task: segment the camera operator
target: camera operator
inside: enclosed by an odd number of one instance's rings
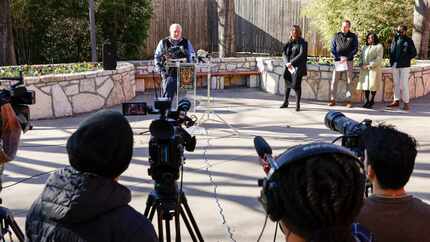
[[[260,201],[265,209],[268,216],[274,221],[279,222],[281,230],[285,236],[287,242],[342,242],[373,241],[371,234],[361,225],[352,223],[363,205],[365,173],[360,161],[347,149],[333,144],[321,143],[313,143],[305,145],[299,145],[288,150],[271,162],[271,169],[269,173],[269,178],[265,179]]]
[[[10,94],[6,92],[0,92],[0,115],[1,119],[0,124],[1,129],[0,130],[0,192],[2,189],[2,178],[4,169],[4,165],[8,162],[14,159],[17,151],[20,139],[21,133],[21,126],[18,120],[15,112],[12,107],[10,103]]]
[[[399,131],[390,126],[380,125],[376,127],[369,127],[363,135],[363,141],[366,151],[368,177],[372,183],[374,191],[372,196],[367,198],[357,220],[374,233],[376,241],[380,242],[405,241],[411,242],[428,241],[430,234],[428,228],[430,217],[430,206],[419,199],[407,193],[404,188],[408,181],[413,171],[417,152],[415,139],[407,134]]]
[[[130,125],[121,113],[117,112],[104,110],[94,114],[81,123],[79,127],[70,137],[67,142],[67,151],[71,165],[57,171],[50,176],[42,193],[33,204],[27,216],[26,225],[26,234],[29,242],[43,241],[84,242],[100,241],[123,242],[129,241],[150,242],[158,241],[155,231],[152,225],[144,216],[127,204],[131,201],[131,191],[118,182],[118,178],[129,166],[133,151],[133,134]]]
[[[195,55],[194,50],[190,41],[182,37],[182,28],[179,24],[175,23],[169,27],[170,36],[163,39],[158,43],[154,56],[154,61],[156,68],[160,73],[162,78],[162,85],[163,97],[167,97],[172,100],[174,96],[177,89],[177,81],[176,68],[167,69],[166,62],[170,59],[177,59],[186,58],[187,62],[190,63],[194,61]]]

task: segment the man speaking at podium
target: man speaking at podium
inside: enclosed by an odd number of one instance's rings
[[[167,63],[174,61],[180,61],[177,59],[186,59],[186,62],[190,63],[194,61],[195,57],[195,53],[190,41],[182,37],[182,28],[179,24],[175,23],[169,27],[170,36],[163,39],[159,42],[154,55],[154,61],[156,68],[156,70],[160,72],[162,79],[162,93],[163,97],[167,97],[172,100],[174,96],[177,89],[177,72],[176,68],[168,68]]]

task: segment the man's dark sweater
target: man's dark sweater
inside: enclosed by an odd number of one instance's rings
[[[430,232],[429,228],[430,224],[430,206],[414,196],[408,196],[400,198],[386,198],[373,195],[367,198],[361,211],[358,217],[358,222],[373,233],[377,242],[430,242]]]

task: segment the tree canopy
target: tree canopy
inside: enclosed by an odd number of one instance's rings
[[[33,64],[38,63],[58,63],[86,61],[90,60],[90,42],[88,8],[88,0],[70,0],[66,1],[46,0],[12,0],[12,12],[16,41],[16,46],[19,63]],[[123,59],[132,59],[139,58],[148,31],[150,18],[152,11],[150,0],[95,0],[95,13],[97,33],[97,42],[99,57],[101,53],[102,43],[108,38],[116,44],[118,51],[118,56]]]
[[[413,16],[414,0],[325,0],[310,0],[305,7],[304,12],[311,20],[313,27],[321,33],[326,46],[328,47],[333,36],[336,32],[340,31],[342,21],[346,19],[350,20],[352,24],[352,31],[358,34],[360,40],[363,44],[367,33],[372,32],[376,33],[384,47],[388,47],[393,35],[394,29],[401,24],[408,26],[409,33],[412,33]]]

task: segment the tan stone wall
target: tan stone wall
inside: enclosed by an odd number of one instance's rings
[[[223,72],[246,71],[259,71],[260,75],[252,75],[239,78],[243,85],[250,87],[259,87],[264,91],[278,95],[284,95],[285,84],[283,79],[284,65],[281,57],[244,57],[240,58],[236,58],[212,59],[211,73]],[[306,99],[315,100],[328,101],[329,95],[330,80],[331,80],[334,66],[322,65],[308,65],[308,75],[303,79],[302,88],[302,97]],[[411,98],[419,97],[430,93],[430,62],[426,61],[422,61],[411,68],[410,83],[410,94]],[[383,79],[376,97],[376,101],[391,101],[393,97],[393,84],[391,68],[383,68]],[[136,74],[152,74],[154,77],[159,75],[154,69],[153,61],[137,61],[132,63],[136,65]],[[215,77],[211,77],[211,87],[214,89],[222,89],[230,84],[232,77]],[[355,90],[357,84],[359,73],[359,69],[355,68],[353,74],[353,83],[352,85],[354,92],[352,93],[354,102],[361,102],[362,98],[362,93]],[[337,100],[341,101],[345,99],[346,80],[344,72],[339,81],[338,86]],[[152,81],[151,77],[135,80],[139,91],[144,91],[146,86]],[[207,67],[198,67],[197,71],[206,72]],[[207,81],[204,79],[199,86],[203,87],[206,86]],[[291,95],[296,95],[293,91]]]
[[[110,107],[131,99],[135,96],[135,69],[133,64],[123,62],[119,62],[117,70],[111,71],[106,71],[102,70],[85,72],[73,74],[62,74],[48,75],[37,77],[27,77],[23,80],[29,90],[34,90],[36,94],[36,104],[30,106],[31,119],[57,118],[94,111],[107,107]]]
[[[308,75],[303,78],[302,89],[302,97],[306,99],[328,101],[329,99],[329,88],[334,66],[318,65],[308,65]],[[257,58],[257,66],[261,74],[261,83],[260,87],[267,92],[279,95],[284,95],[284,85],[283,72],[284,70],[282,58]],[[410,98],[416,98],[430,93],[430,62],[423,61],[411,67],[411,72],[409,80],[410,94]],[[383,79],[375,99],[379,102],[384,101],[384,102],[391,101],[393,97],[393,84],[391,68],[383,68]],[[361,102],[363,94],[355,89],[357,84],[359,73],[359,69],[354,67],[353,78],[353,102]],[[336,96],[337,100],[341,101],[345,99],[346,81],[346,76],[342,75],[341,79],[338,84],[338,92]]]

